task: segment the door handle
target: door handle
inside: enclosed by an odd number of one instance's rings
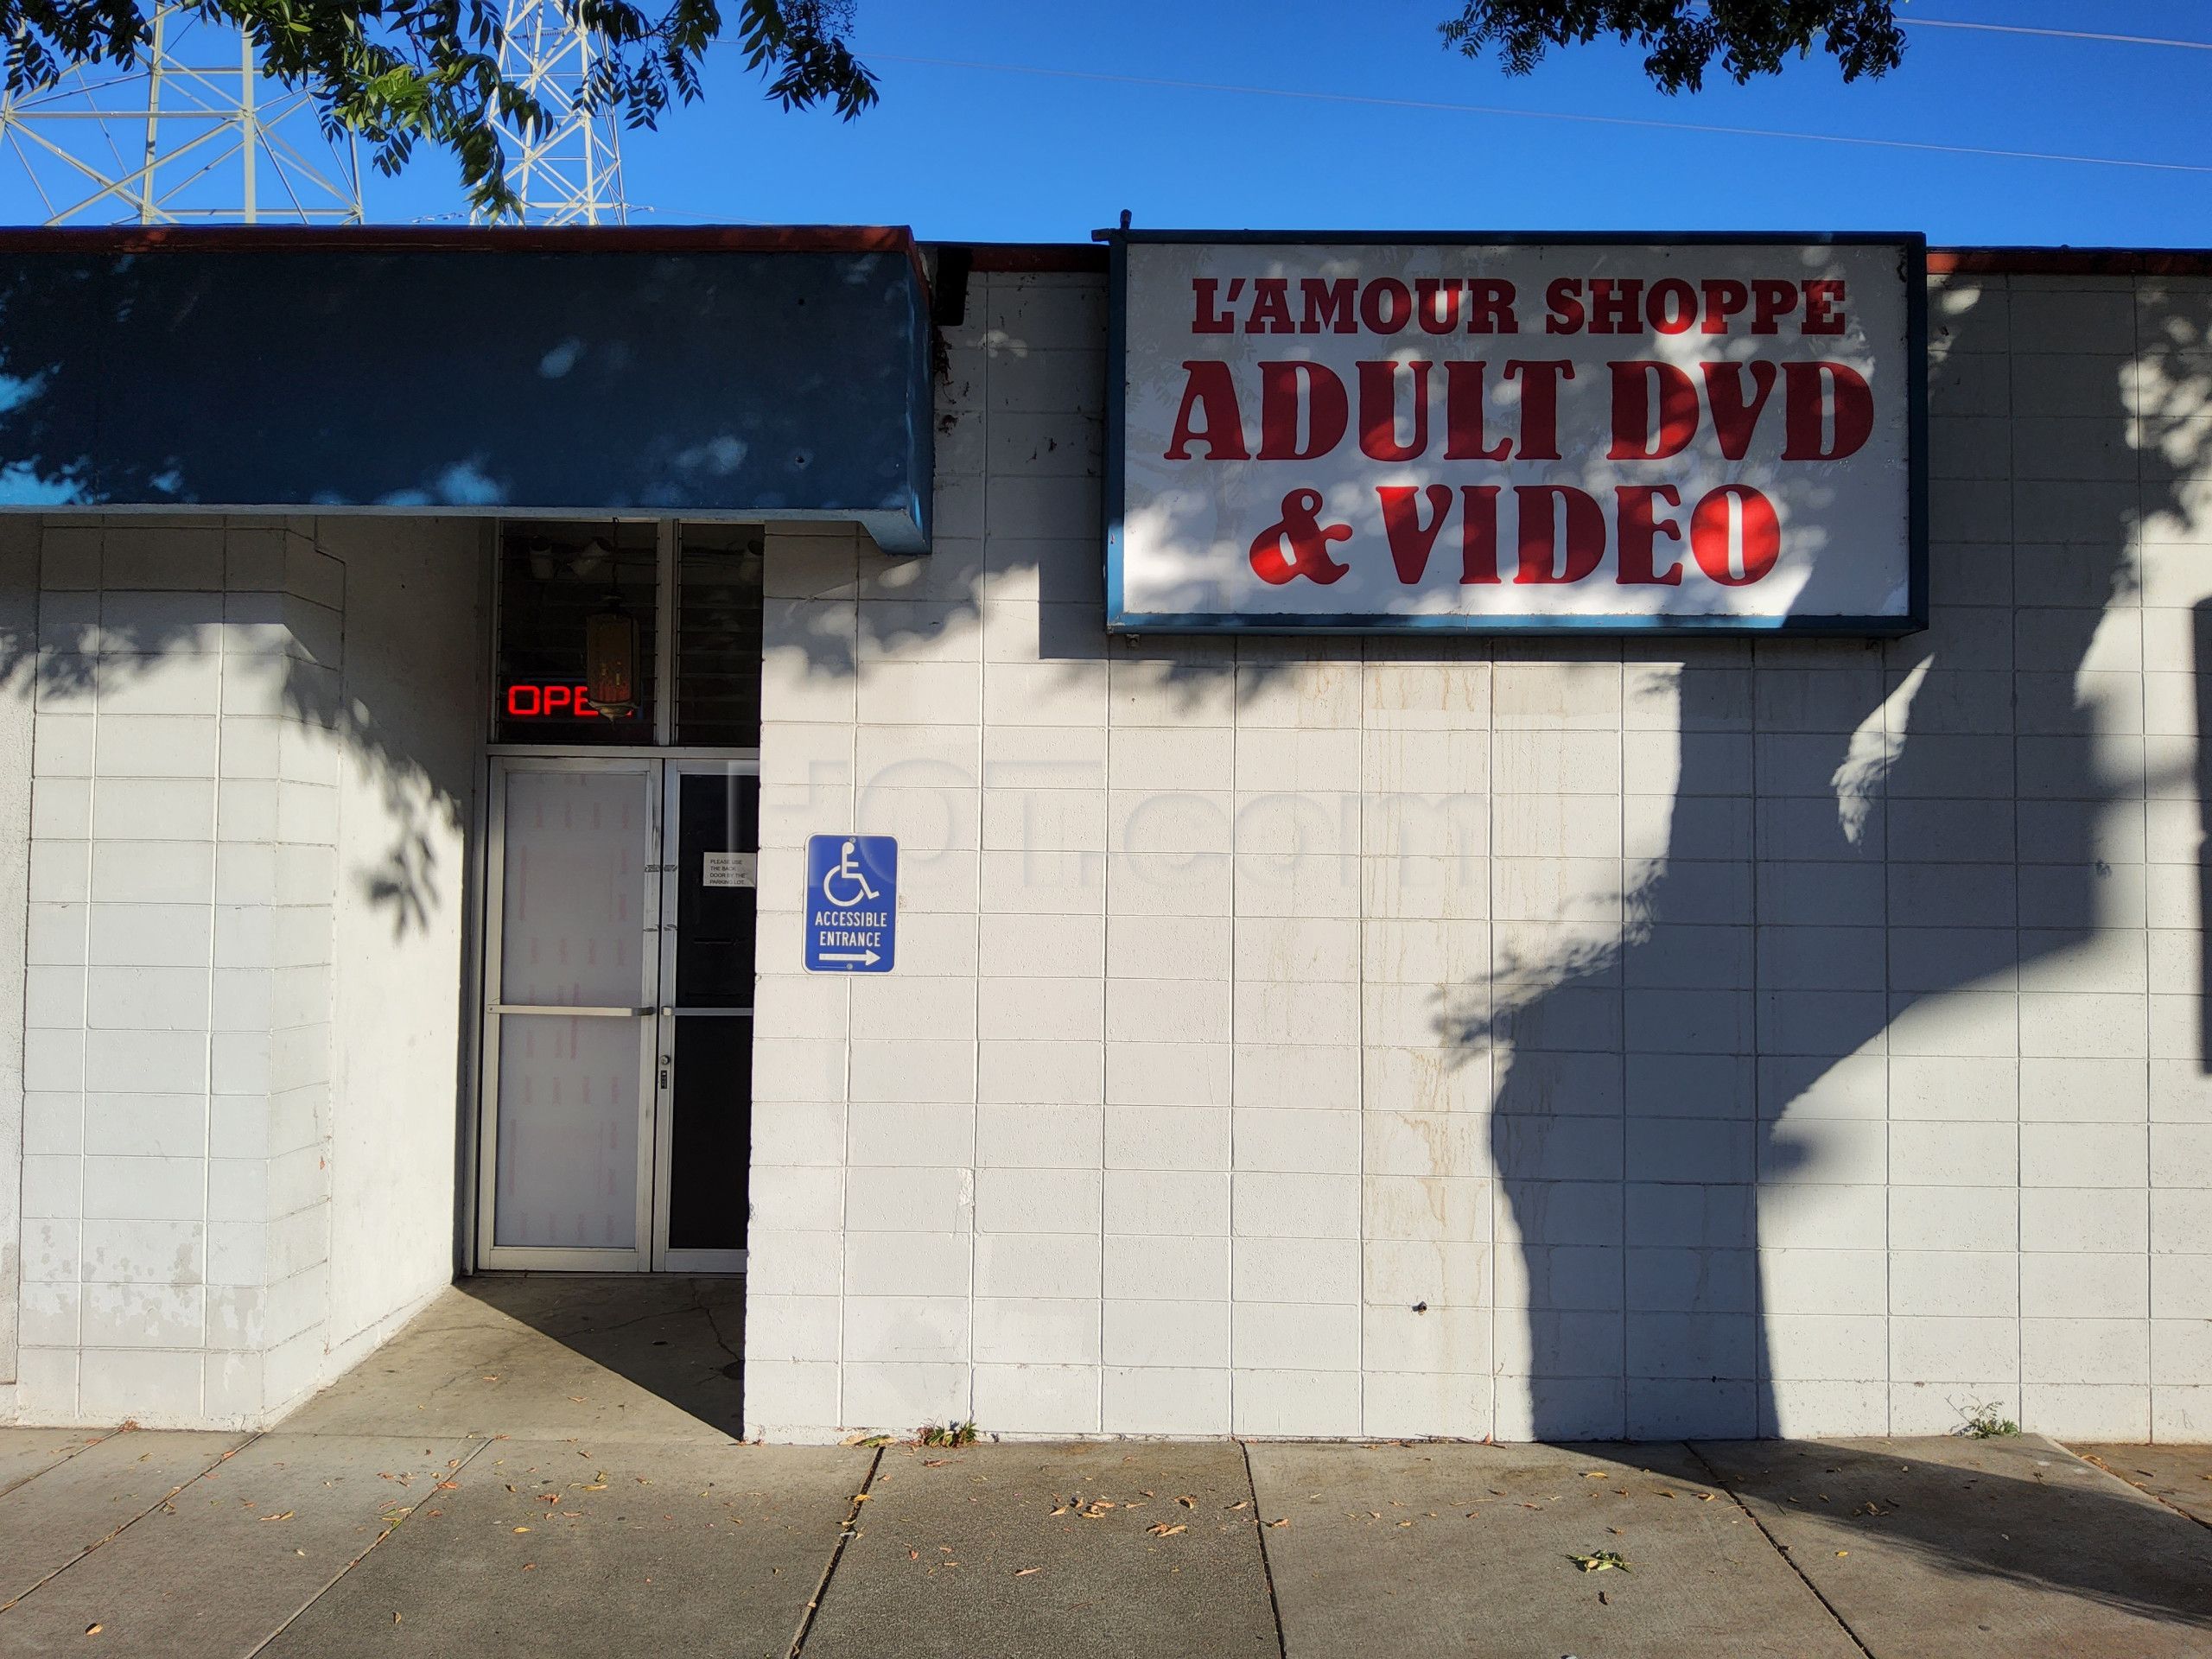
[[[653,1007],[621,1007],[492,1003],[487,1005],[487,1012],[493,1014],[514,1014],[570,1017],[620,1018],[650,1015],[656,1012]]]

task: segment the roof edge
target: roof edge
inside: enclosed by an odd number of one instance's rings
[[[652,252],[756,251],[870,252],[913,254],[917,245],[910,227],[886,226],[207,226],[0,227],[0,252],[314,251],[440,251]]]
[[[942,246],[966,246],[974,270],[1007,273],[1094,273],[1106,270],[1109,250],[1096,243],[917,241],[910,227],[895,226],[210,226],[0,227],[0,252],[148,253],[164,251],[386,251],[701,253],[715,251],[889,253],[904,255],[918,266],[923,251]],[[2212,249],[1986,245],[1929,247],[1926,263],[1931,274],[1959,275],[2212,276]]]

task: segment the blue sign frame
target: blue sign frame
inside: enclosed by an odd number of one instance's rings
[[[894,837],[852,835],[816,835],[807,843],[804,965],[807,972],[888,974],[895,962],[898,867],[898,846]]]
[[[1407,634],[1410,633],[1621,635],[1757,633],[1821,637],[1895,637],[1923,631],[1929,625],[1929,524],[1927,359],[1927,240],[1923,232],[1389,232],[1100,230],[1093,237],[1109,246],[1109,294],[1103,503],[1108,632]],[[1504,245],[1894,245],[1898,249],[1907,303],[1909,570],[1906,613],[1900,615],[1761,616],[1717,614],[1636,616],[1304,614],[1204,615],[1131,612],[1125,603],[1122,515],[1126,491],[1127,249],[1138,243]]]

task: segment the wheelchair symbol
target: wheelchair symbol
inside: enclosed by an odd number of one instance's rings
[[[824,899],[834,906],[849,907],[879,898],[879,894],[855,863],[855,842],[850,838],[842,842],[839,862],[825,872],[821,884]],[[841,896],[841,881],[850,896]]]

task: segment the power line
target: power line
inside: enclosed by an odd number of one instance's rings
[[[2109,33],[1906,16],[1899,16],[1897,22],[1906,27],[1944,29],[2043,37],[2055,39],[2127,44],[2212,52],[2212,41],[2194,41]]]
[[[871,52],[871,60],[925,67],[1025,75],[1192,92],[1262,97],[1433,112],[1504,117],[1733,137],[1777,139],[1990,158],[2111,167],[2202,175],[2212,174],[2212,165],[2031,151],[1887,138],[1871,137],[1400,99],[1354,94],[1215,83]]]

